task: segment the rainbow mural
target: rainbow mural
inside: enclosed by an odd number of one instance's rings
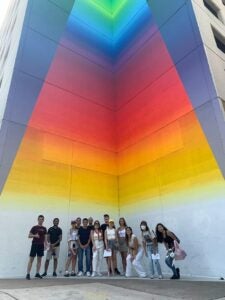
[[[106,211],[115,216],[124,215],[135,224],[141,216],[150,216],[153,221],[167,221],[176,226],[185,216],[180,213],[180,219],[173,220],[177,211],[168,218],[167,212],[170,206],[185,210],[185,205],[215,201],[223,201],[225,188],[224,179],[224,162],[218,150],[217,134],[209,130],[207,121],[213,114],[205,105],[216,94],[203,49],[199,45],[200,36],[196,24],[190,23],[191,9],[187,10],[186,0],[172,1],[173,5],[164,3],[165,11],[161,10],[162,1],[128,0],[76,0],[58,1],[34,0],[29,1],[1,132],[5,140],[1,145],[1,210],[18,212],[20,223],[24,220],[23,214],[35,216],[37,212],[44,212],[50,217],[60,213],[67,222],[72,216],[85,215],[102,216]],[[164,26],[170,14],[177,11],[179,7],[179,12]],[[185,34],[186,38],[182,43],[179,38]]]

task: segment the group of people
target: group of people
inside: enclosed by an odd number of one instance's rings
[[[68,255],[65,267],[64,277],[75,276],[81,276],[85,275],[89,277],[102,276],[102,262],[106,259],[108,270],[108,276],[121,275],[128,277],[132,277],[132,268],[136,271],[139,277],[144,278],[148,276],[153,279],[156,273],[159,279],[163,279],[160,263],[160,256],[158,252],[158,243],[164,243],[167,253],[165,261],[167,265],[173,272],[171,279],[180,279],[180,270],[174,266],[174,240],[179,243],[179,239],[161,223],[157,224],[155,231],[151,230],[145,220],[140,222],[141,239],[138,239],[131,227],[129,227],[122,216],[119,220],[119,225],[117,229],[113,220],[109,218],[109,214],[104,214],[104,223],[100,224],[99,220],[93,221],[93,217],[80,219],[79,217],[71,221],[71,228],[69,229],[67,241],[68,243]],[[30,252],[30,257],[28,262],[26,279],[30,280],[30,273],[34,259],[37,255],[36,278],[42,278],[46,276],[51,258],[53,258],[53,277],[57,276],[57,267],[60,248],[60,244],[62,240],[62,231],[59,225],[59,218],[54,218],[52,227],[47,230],[43,225],[44,219],[44,215],[38,215],[38,225],[32,227],[28,237],[33,239]],[[47,250],[44,273],[40,275],[41,262],[45,250]],[[142,261],[144,255],[148,258],[149,264],[149,269],[147,273],[143,266]],[[121,273],[117,267],[117,252],[121,253],[122,267]],[[78,260],[78,274],[75,273],[77,258]],[[83,262],[84,254],[85,256],[85,273]],[[68,271],[71,265],[71,272]]]

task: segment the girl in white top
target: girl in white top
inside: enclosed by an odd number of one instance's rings
[[[66,262],[65,268],[65,272],[64,276],[69,278],[69,274],[68,270],[71,263],[72,261],[72,270],[70,276],[75,276],[75,270],[77,257],[78,241],[78,232],[77,225],[76,221],[71,221],[71,227],[68,233],[68,258]]]
[[[132,275],[132,268],[133,266],[136,272],[137,272],[138,276],[142,278],[146,277],[146,273],[143,267],[141,262],[143,257],[143,249],[139,243],[137,237],[134,235],[131,227],[127,227],[126,230],[126,238],[128,246],[128,253],[126,261],[127,265],[126,266],[126,277],[131,277]]]
[[[119,250],[121,256],[123,268],[123,274],[121,275],[125,275],[126,269],[126,261],[127,253],[128,249],[126,239],[126,229],[127,225],[125,220],[122,216],[119,220],[119,225],[120,225],[118,229],[117,230],[117,234]]]
[[[100,223],[97,219],[94,223],[94,228],[91,232],[91,238],[93,246],[92,251],[93,249],[92,271],[93,269],[92,277],[93,277],[97,276],[95,275],[102,276],[101,271],[102,264],[103,258],[104,246],[103,237],[103,233],[101,229],[100,228]]]
[[[118,243],[115,226],[114,227],[114,222],[111,218],[109,221],[109,226],[106,228],[105,233],[105,245],[107,250],[111,250],[111,256],[107,258],[108,268],[108,276],[110,276],[110,269],[114,277],[114,270],[115,268],[114,263],[116,260],[116,251],[118,247]]]

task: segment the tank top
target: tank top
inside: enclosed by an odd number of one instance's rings
[[[96,240],[102,240],[102,232],[98,232],[97,234],[94,230],[93,235],[93,239]]]
[[[125,238],[126,236],[126,229],[124,228],[125,229],[118,230],[118,236],[121,238]]]
[[[174,246],[174,239],[167,235],[167,234],[166,232],[166,237],[163,238],[164,242],[167,243],[169,248],[173,248]]]
[[[152,244],[154,237],[155,239],[155,234],[154,236],[153,232],[147,231],[143,231],[142,234],[143,241],[147,242],[146,243],[146,245]]]
[[[106,230],[107,234],[107,239],[110,240],[114,240],[116,237],[116,231],[113,227],[111,230],[108,226]]]

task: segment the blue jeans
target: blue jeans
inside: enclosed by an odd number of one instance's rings
[[[83,249],[79,247],[78,250],[78,271],[81,272],[79,271],[83,272],[83,256],[85,252],[86,262],[86,272],[90,272],[91,264],[91,250],[89,245],[87,248]]]
[[[160,265],[159,260],[153,260],[152,258],[152,254],[154,254],[154,249],[157,253],[158,252],[158,248],[157,250],[153,245],[153,243],[146,245],[147,254],[149,262],[150,268],[150,275],[152,275],[152,277],[155,273],[154,266],[155,264],[155,267],[159,276],[162,276],[161,266]]]
[[[173,271],[173,275],[176,276],[178,275],[177,272],[176,268],[173,263],[174,259],[173,257],[169,257],[171,256],[167,254],[166,259],[165,257],[165,262],[168,267]]]

